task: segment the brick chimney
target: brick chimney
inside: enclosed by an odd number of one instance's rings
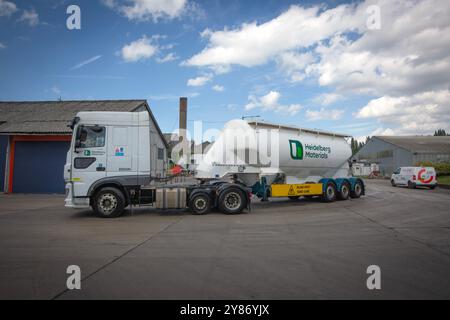
[[[185,137],[186,136],[187,122],[187,98],[185,97],[180,97],[179,106],[179,131],[180,139],[181,141],[181,137]]]

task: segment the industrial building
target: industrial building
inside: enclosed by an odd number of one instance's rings
[[[364,161],[378,164],[381,175],[390,175],[396,168],[404,166],[414,166],[419,162],[427,161],[434,162],[450,162],[450,136],[374,136],[351,158],[355,162],[359,162]]]
[[[0,102],[0,191],[11,193],[64,193],[63,167],[66,161],[66,154],[70,145],[72,131],[68,126],[77,113],[83,111],[114,111],[129,112],[148,111],[152,120],[154,132],[161,138],[167,149],[166,142],[146,100],[97,100],[95,101],[56,101]]]

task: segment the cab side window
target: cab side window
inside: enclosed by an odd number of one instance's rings
[[[105,143],[105,131],[106,133],[105,127],[95,126],[84,126],[82,132],[81,131],[80,143],[80,147],[83,148],[87,148],[104,147]]]
[[[396,174],[400,174],[401,168],[398,168],[392,173]]]

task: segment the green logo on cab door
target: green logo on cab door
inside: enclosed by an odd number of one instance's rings
[[[300,141],[294,140],[289,140],[290,148],[290,154],[292,159],[297,160],[302,160],[303,158],[303,146]]]
[[[84,156],[90,156],[91,155],[91,151],[89,150],[84,150]]]

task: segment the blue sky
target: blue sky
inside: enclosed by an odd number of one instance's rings
[[[348,133],[357,137],[378,134],[428,134],[439,128],[450,129],[449,94],[449,44],[444,40],[449,38],[449,1],[427,0],[417,2],[395,1],[259,1],[125,0],[80,0],[73,2],[57,0],[22,1],[16,0],[0,0],[0,100],[113,99],[147,99],[163,131],[173,131],[178,125],[178,96],[189,97],[188,120],[203,120],[205,127],[221,127],[226,121],[248,115],[259,115],[267,121]],[[66,9],[72,3],[81,8],[81,30],[68,30],[66,26]]]

